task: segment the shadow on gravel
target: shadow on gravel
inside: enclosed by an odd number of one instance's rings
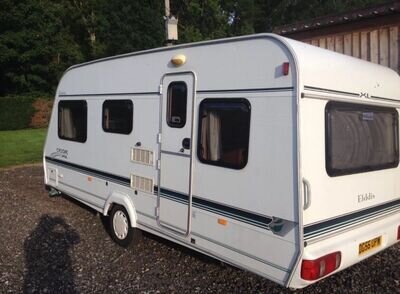
[[[213,264],[218,265],[221,267],[233,267],[229,265],[212,257],[184,246],[168,240],[164,238],[158,236],[144,231],[142,231],[142,236],[149,239],[159,243],[170,248],[178,251],[185,255],[190,256],[208,264]]]
[[[75,286],[71,259],[69,255],[69,250],[80,241],[79,234],[60,217],[54,217],[47,215],[43,215],[40,220],[39,224],[24,242],[25,258],[26,261],[24,283],[24,293],[32,293],[36,292],[43,293],[55,293],[60,292],[77,293]]]

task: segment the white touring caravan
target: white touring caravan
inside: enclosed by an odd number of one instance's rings
[[[400,188],[399,139],[400,78],[396,72],[384,67],[270,34],[257,35],[168,47],[107,58],[74,66],[67,70],[58,86],[44,153],[45,184],[53,193],[62,193],[76,199],[109,217],[112,237],[119,245],[127,246],[139,230],[147,231],[267,278],[289,288],[301,288],[348,267],[398,242],[400,238]]]

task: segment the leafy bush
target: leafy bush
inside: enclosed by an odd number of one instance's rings
[[[32,97],[22,97],[9,96],[5,97],[0,97],[0,130],[12,130],[23,129],[29,127],[33,115],[35,110],[33,106],[34,98]]]

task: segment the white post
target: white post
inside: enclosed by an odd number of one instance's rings
[[[168,19],[170,16],[170,2],[169,0],[165,0],[165,15]]]
[[[164,16],[165,22],[166,42],[167,46],[173,46],[172,41],[177,40],[178,40],[178,33],[177,28],[178,20],[173,16],[171,16],[170,9],[170,0],[165,0],[165,18]]]

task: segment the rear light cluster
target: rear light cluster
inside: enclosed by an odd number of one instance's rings
[[[397,236],[397,240],[400,240],[400,226],[398,227]]]
[[[335,252],[330,254],[326,255],[315,260],[303,260],[301,270],[301,278],[305,280],[314,280],[319,279],[331,273],[339,267],[341,263],[341,252]]]

